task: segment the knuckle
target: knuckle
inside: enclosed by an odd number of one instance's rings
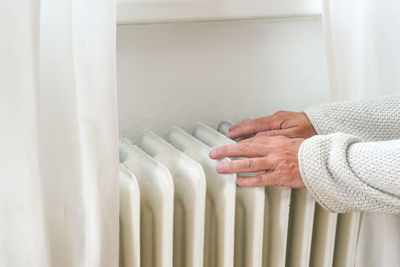
[[[256,166],[255,161],[256,160],[251,159],[247,161],[247,166],[249,170],[251,170],[255,169],[255,164]]]
[[[264,179],[263,175],[262,174],[258,174],[257,176],[256,174],[255,181],[256,179],[256,184],[260,186],[263,185]]]
[[[239,146],[240,151],[244,153],[245,154],[247,154],[249,152],[250,148],[250,144],[248,143],[240,143]]]

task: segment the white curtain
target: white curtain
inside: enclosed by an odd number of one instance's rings
[[[57,267],[100,266],[109,267],[118,265],[118,176],[117,130],[115,64],[115,2],[110,0],[19,0],[3,0],[0,4],[0,183],[0,266],[15,267],[23,266],[38,267],[52,266]]]
[[[400,0],[323,0],[323,20],[326,40],[329,73],[333,100],[352,100],[400,92]],[[360,226],[360,233],[356,259],[356,267],[386,267],[399,266],[400,260],[400,216],[363,214]]]

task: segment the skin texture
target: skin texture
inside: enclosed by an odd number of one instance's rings
[[[231,127],[229,132],[226,136],[232,139],[247,137],[255,134],[258,136],[285,136],[291,138],[303,138],[305,139],[313,136],[317,134],[307,116],[301,112],[279,111],[270,116],[251,120],[245,120],[236,124]]]
[[[242,138],[246,138],[236,144],[228,145],[217,148],[211,151],[209,155],[211,159],[221,159],[227,157],[241,157],[245,159],[239,159],[228,162],[220,163],[216,168],[218,173],[254,173],[254,176],[238,176],[237,184],[243,186],[269,186],[274,185],[293,188],[300,188],[305,186],[300,174],[298,160],[298,151],[302,142],[307,138],[317,134],[305,113],[280,111],[270,116],[252,120],[246,120],[232,126],[229,132],[226,136],[233,139]],[[256,134],[254,137],[247,138],[246,137]]]

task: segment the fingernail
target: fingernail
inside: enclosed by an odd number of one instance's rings
[[[213,159],[216,157],[216,150],[213,150],[209,152],[209,156],[212,160]]]

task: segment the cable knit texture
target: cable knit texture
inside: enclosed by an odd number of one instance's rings
[[[366,100],[354,102],[340,102],[309,107],[304,111],[307,115],[319,135],[315,136],[304,141],[299,150],[299,163],[301,175],[306,186],[320,204],[327,209],[334,212],[340,212],[363,211],[385,213],[400,213],[400,94],[377,98],[373,100]]]

